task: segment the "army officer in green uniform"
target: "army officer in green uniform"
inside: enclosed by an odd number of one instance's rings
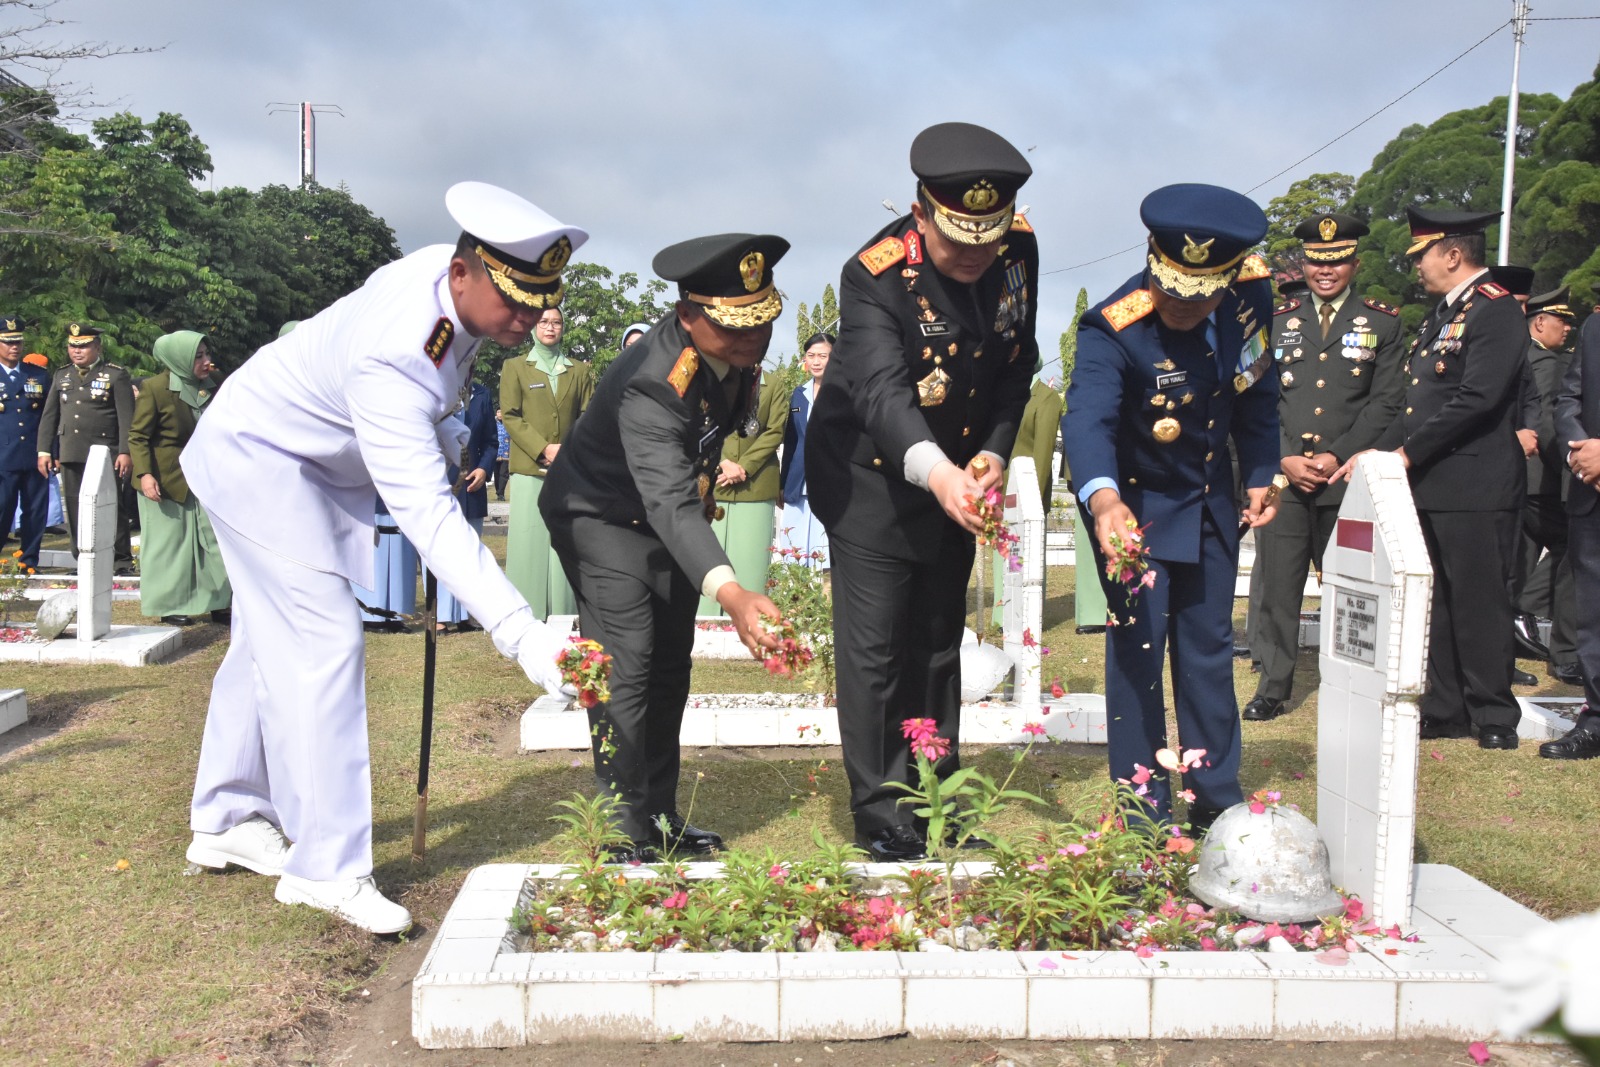
[[[726,437],[713,491],[718,508],[711,527],[728,556],[741,587],[764,591],[776,532],[775,514],[781,488],[778,449],[784,439],[788,418],[788,390],[777,376],[764,374],[755,410],[740,432]],[[702,596],[699,609],[701,615],[721,615],[721,609],[714,599]]]
[[[1395,417],[1403,400],[1402,329],[1396,308],[1356,294],[1351,284],[1359,264],[1356,242],[1369,231],[1363,222],[1345,214],[1319,214],[1301,223],[1293,233],[1302,241],[1303,275],[1308,291],[1287,297],[1274,309],[1272,346],[1280,386],[1278,404],[1283,472],[1290,486],[1280,497],[1278,520],[1256,531],[1257,556],[1252,571],[1252,601],[1260,604],[1251,629],[1252,655],[1261,665],[1256,693],[1241,711],[1243,720],[1268,721],[1286,712],[1299,645],[1300,609],[1309,564],[1318,570],[1345,491],[1345,482],[1330,482],[1331,474],[1354,453],[1370,448]]]
[[[550,535],[538,508],[546,474],[595,391],[595,377],[590,364],[573,360],[562,351],[563,314],[558,306],[545,307],[534,328],[531,347],[526,357],[507,359],[502,367],[499,398],[502,421],[510,443],[510,512],[508,520],[506,575],[528,602],[541,621],[552,615],[571,615],[576,611],[572,592],[550,543]],[[559,290],[552,299],[559,301],[562,294]]]
[[[71,533],[74,558],[78,552],[78,499],[85,466],[91,446],[102,443],[113,451],[115,474],[120,487],[128,480],[132,466],[129,438],[134,408],[132,380],[123,368],[103,361],[101,329],[75,322],[68,326],[67,348],[70,364],[56,372],[40,421],[37,450],[39,471],[47,477],[52,469],[59,469],[61,492]],[[119,492],[115,545],[115,567],[118,574],[133,572],[129,509],[123,505],[124,494]]]

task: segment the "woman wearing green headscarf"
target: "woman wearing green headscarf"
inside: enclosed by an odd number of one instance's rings
[[[555,553],[537,503],[546,473],[593,394],[596,380],[590,365],[570,359],[560,348],[565,323],[559,308],[544,309],[534,328],[531,348],[525,359],[509,358],[503,363],[500,390],[501,418],[510,442],[510,475],[506,575],[531,606],[536,618],[576,614],[575,598]]]
[[[148,378],[141,387],[129,433],[132,474],[141,491],[140,591],[142,613],[174,625],[190,625],[195,615],[208,611],[215,622],[227,622],[231,591],[214,532],[200,504],[190,492],[178,459],[193,433],[203,409],[215,393],[214,366],[201,333],[186,330],[167,334],[156,340],[153,352],[166,371]]]

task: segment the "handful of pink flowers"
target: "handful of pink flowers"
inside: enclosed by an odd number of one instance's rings
[[[608,681],[611,669],[612,657],[604,653],[601,645],[596,641],[574,637],[571,644],[557,656],[556,663],[564,680],[576,687],[578,703],[586,709],[610,700]]]
[[[1004,520],[1004,499],[998,489],[991,488],[980,498],[968,498],[967,509],[980,518],[983,527],[976,537],[979,545],[991,545],[1006,560],[1011,571],[1021,570],[1020,539]]]

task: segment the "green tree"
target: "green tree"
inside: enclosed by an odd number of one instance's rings
[[[839,311],[836,294],[833,286],[829,284],[825,286],[821,302],[809,309],[803,300],[798,307],[796,322],[796,359],[803,353],[806,342],[817,333],[825,333],[838,336]]]
[[[1076,301],[1074,313],[1067,329],[1061,335],[1059,341],[1059,354],[1061,366],[1060,378],[1063,394],[1070,385],[1071,378],[1075,365],[1075,356],[1077,345],[1077,333],[1080,321],[1089,306],[1088,292],[1086,288],[1080,288]]]
[[[1303,221],[1315,214],[1342,211],[1356,190],[1356,178],[1346,174],[1331,172],[1317,174],[1295,181],[1282,196],[1274,198],[1264,210],[1270,223],[1260,252],[1277,270],[1298,265],[1301,243],[1293,234],[1294,229]]]
[[[1536,272],[1534,285],[1536,293],[1565,284],[1573,286],[1575,304],[1587,310],[1588,299],[1600,277],[1600,65],[1593,80],[1580,86],[1558,108],[1538,134],[1533,150],[1547,168],[1519,195],[1513,214],[1513,248]]]

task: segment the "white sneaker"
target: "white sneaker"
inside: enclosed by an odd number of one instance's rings
[[[280,829],[259,814],[218,834],[196,832],[186,852],[187,861],[203,866],[220,870],[232,864],[269,876],[280,876],[291,845]]]
[[[304,904],[326,911],[351,924],[375,934],[392,934],[407,930],[412,924],[412,917],[406,908],[385,898],[378,889],[372,876],[338,881],[313,881],[284,873],[275,887],[275,899],[285,904]]]

